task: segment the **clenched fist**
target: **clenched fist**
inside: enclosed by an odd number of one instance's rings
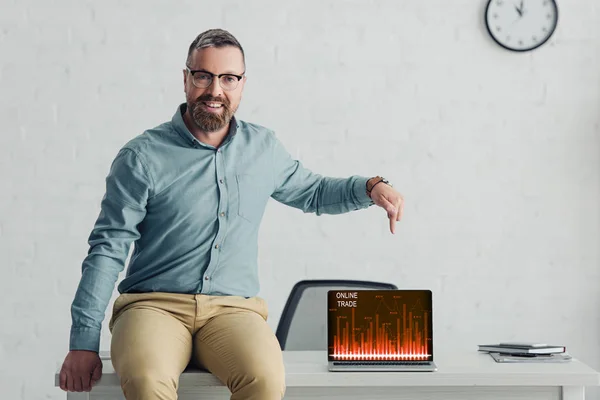
[[[100,379],[102,372],[102,363],[99,356],[96,352],[84,350],[72,350],[67,355],[63,363],[60,373],[60,388],[65,391],[78,392],[89,392],[94,384]]]

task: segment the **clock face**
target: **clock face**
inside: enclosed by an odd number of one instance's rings
[[[558,10],[554,0],[489,0],[486,10],[485,21],[489,33],[496,42],[503,47],[515,51],[526,51],[535,49],[545,43],[552,35],[556,27],[558,19]]]

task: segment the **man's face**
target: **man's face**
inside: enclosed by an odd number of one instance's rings
[[[245,69],[242,53],[238,48],[228,46],[220,48],[211,47],[193,51],[189,68],[193,71],[204,71],[194,73],[195,79],[188,71],[184,70],[184,88],[189,113],[193,121],[202,132],[214,132],[228,125],[240,103],[246,78],[245,76],[238,82],[234,75],[241,76]],[[219,78],[210,74],[220,75],[227,74],[232,74]],[[212,78],[210,85],[205,88],[196,86],[204,86]],[[225,90],[232,86],[237,85],[234,90]]]

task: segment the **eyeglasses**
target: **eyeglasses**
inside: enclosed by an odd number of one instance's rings
[[[212,84],[214,77],[218,78],[220,86],[223,90],[230,91],[236,89],[245,72],[241,75],[229,74],[221,74],[217,75],[204,70],[190,70],[188,66],[186,69],[192,77],[192,82],[195,87],[202,89],[204,89],[208,87]]]

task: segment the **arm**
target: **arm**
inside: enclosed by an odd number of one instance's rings
[[[358,176],[352,176],[348,178],[338,178],[324,177],[303,167],[299,161],[293,159],[277,138],[273,134],[272,141],[272,148],[274,183],[275,190],[272,195],[274,199],[284,204],[319,215],[324,214],[338,214],[360,209],[366,208],[373,204],[366,191],[366,184],[369,178]]]
[[[134,150],[123,148],[113,162],[109,174],[106,179],[106,192],[101,204],[101,211],[89,238],[90,249],[82,265],[82,276],[71,308],[72,322],[70,337],[70,350],[88,350],[98,352],[99,348],[101,325],[104,318],[106,309],[119,274],[124,268],[131,243],[141,237],[136,227],[144,218],[146,214],[145,208],[151,186],[149,177]]]

